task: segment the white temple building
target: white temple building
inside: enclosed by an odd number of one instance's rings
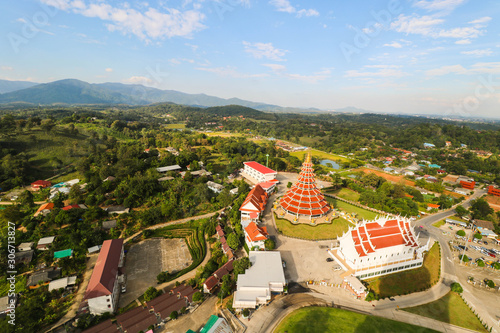
[[[348,231],[338,238],[339,246],[330,250],[330,254],[334,259],[343,269],[347,271],[344,275],[353,275],[360,279],[364,279],[419,267],[423,265],[423,252],[428,250],[430,239],[425,246],[420,246],[416,235],[408,219],[399,217],[394,219],[390,219],[386,217],[381,217],[371,221],[362,221],[355,228],[350,227]]]

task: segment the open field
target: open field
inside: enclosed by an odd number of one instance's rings
[[[368,220],[373,220],[378,214],[374,212],[353,205],[327,196],[325,196],[325,199],[333,206],[334,206],[340,210],[341,210],[348,213],[357,215],[357,217],[362,218]]]
[[[341,235],[346,231],[347,231],[350,224],[346,220],[342,218],[338,218],[333,220],[331,224],[320,224],[316,226],[312,226],[303,224],[299,224],[295,225],[287,220],[278,218],[275,216],[276,227],[286,236],[296,237],[304,239],[308,239],[312,240],[317,239],[331,239],[336,238]]]
[[[443,194],[457,198],[463,197],[468,198],[468,196],[465,196],[465,195],[450,191],[446,190],[445,191],[444,189]]]
[[[184,123],[179,123],[175,124],[166,124],[165,127],[169,129],[184,129],[186,128],[186,124]]]
[[[445,220],[441,220],[439,221],[434,223],[431,225],[437,228],[441,227],[442,226],[446,223]]]
[[[290,154],[291,156],[295,156],[301,160],[302,162],[304,159],[304,157],[309,151],[313,157],[316,157],[322,159],[329,159],[338,162],[344,162],[349,161],[349,159],[333,154],[321,151],[314,149],[310,149],[306,151],[301,151],[291,152]]]
[[[244,135],[239,133],[235,133],[219,132],[200,132],[208,136],[228,137],[243,137]]]
[[[357,202],[359,199],[360,195],[359,193],[348,188],[340,188],[342,189],[326,192],[329,194],[335,195],[346,200]]]
[[[437,320],[480,332],[488,332],[481,323],[474,313],[469,308],[458,294],[451,291],[441,298],[433,302],[418,306],[402,309],[405,311]]]
[[[370,316],[344,310],[324,307],[304,307],[293,312],[284,318],[273,333],[292,333],[341,332],[345,333],[356,332],[436,332],[429,329],[374,316]]]
[[[382,177],[387,180],[394,183],[403,183],[404,185],[411,186],[415,186],[415,182],[405,179],[404,176],[400,175],[393,175],[384,172],[361,167],[355,171],[361,171],[367,173],[373,173],[377,175],[378,176]]]
[[[370,285],[367,287],[380,297],[387,297],[408,294],[414,292],[422,291],[429,288],[439,280],[440,268],[440,248],[438,243],[435,243],[426,255],[424,259],[423,266],[418,268],[396,273],[365,280]]]
[[[491,195],[487,195],[485,198],[486,200],[489,204],[492,209],[496,212],[500,211],[500,197]]]

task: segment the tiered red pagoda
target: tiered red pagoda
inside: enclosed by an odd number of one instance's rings
[[[313,166],[310,155],[308,154],[300,172],[297,183],[290,188],[280,201],[280,206],[288,213],[296,216],[319,217],[326,215],[331,209],[324,197],[316,185],[315,175],[313,171]]]

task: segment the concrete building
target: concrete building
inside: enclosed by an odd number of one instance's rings
[[[104,241],[86,291],[84,298],[88,302],[89,310],[93,315],[99,315],[108,312],[112,313],[116,310],[118,305],[120,268],[123,267],[124,258],[123,243],[123,239],[113,239]]]
[[[248,162],[244,162],[244,167],[241,173],[242,176],[250,181],[255,184],[263,182],[270,181],[276,178],[277,172],[267,167],[260,164],[260,163],[253,161]]]
[[[279,251],[250,251],[249,255],[249,259],[251,263],[251,267],[246,270],[244,274],[239,274],[237,280],[237,289],[234,294],[233,305],[234,309],[255,308],[260,305],[266,304],[270,300],[273,293],[282,293],[286,284],[285,276],[284,275],[281,256]]]
[[[372,221],[363,221],[354,228],[350,227],[348,231],[338,238],[339,246],[330,250],[330,254],[339,264],[344,270],[361,279],[388,274],[398,271],[406,270],[422,266],[423,260],[423,251],[428,250],[428,243],[424,246],[420,246],[416,235],[408,219],[401,218],[388,220],[390,219],[383,217]]]
[[[211,190],[216,193],[219,193],[223,191],[224,190],[224,186],[220,184],[216,183],[212,181],[208,181],[206,184],[210,190]]]
[[[211,316],[207,322],[200,331],[200,333],[233,333],[233,331],[230,326],[226,321],[226,320],[217,316],[213,315],[211,315]]]
[[[158,172],[162,173],[170,171],[177,171],[181,170],[181,167],[178,165],[172,165],[170,166],[160,167],[156,169]]]

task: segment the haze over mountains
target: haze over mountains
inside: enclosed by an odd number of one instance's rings
[[[234,98],[226,99],[204,94],[190,94],[172,90],[162,90],[137,84],[107,83],[93,84],[75,79],[65,79],[48,83],[40,84],[29,82],[0,80],[0,104],[24,102],[39,105],[66,104],[70,105],[81,104],[114,104],[145,105],[154,103],[169,102],[186,105],[206,107],[230,105],[234,104],[249,107],[263,111],[288,112],[318,112],[318,109],[307,109],[283,107],[276,105],[255,102]]]

